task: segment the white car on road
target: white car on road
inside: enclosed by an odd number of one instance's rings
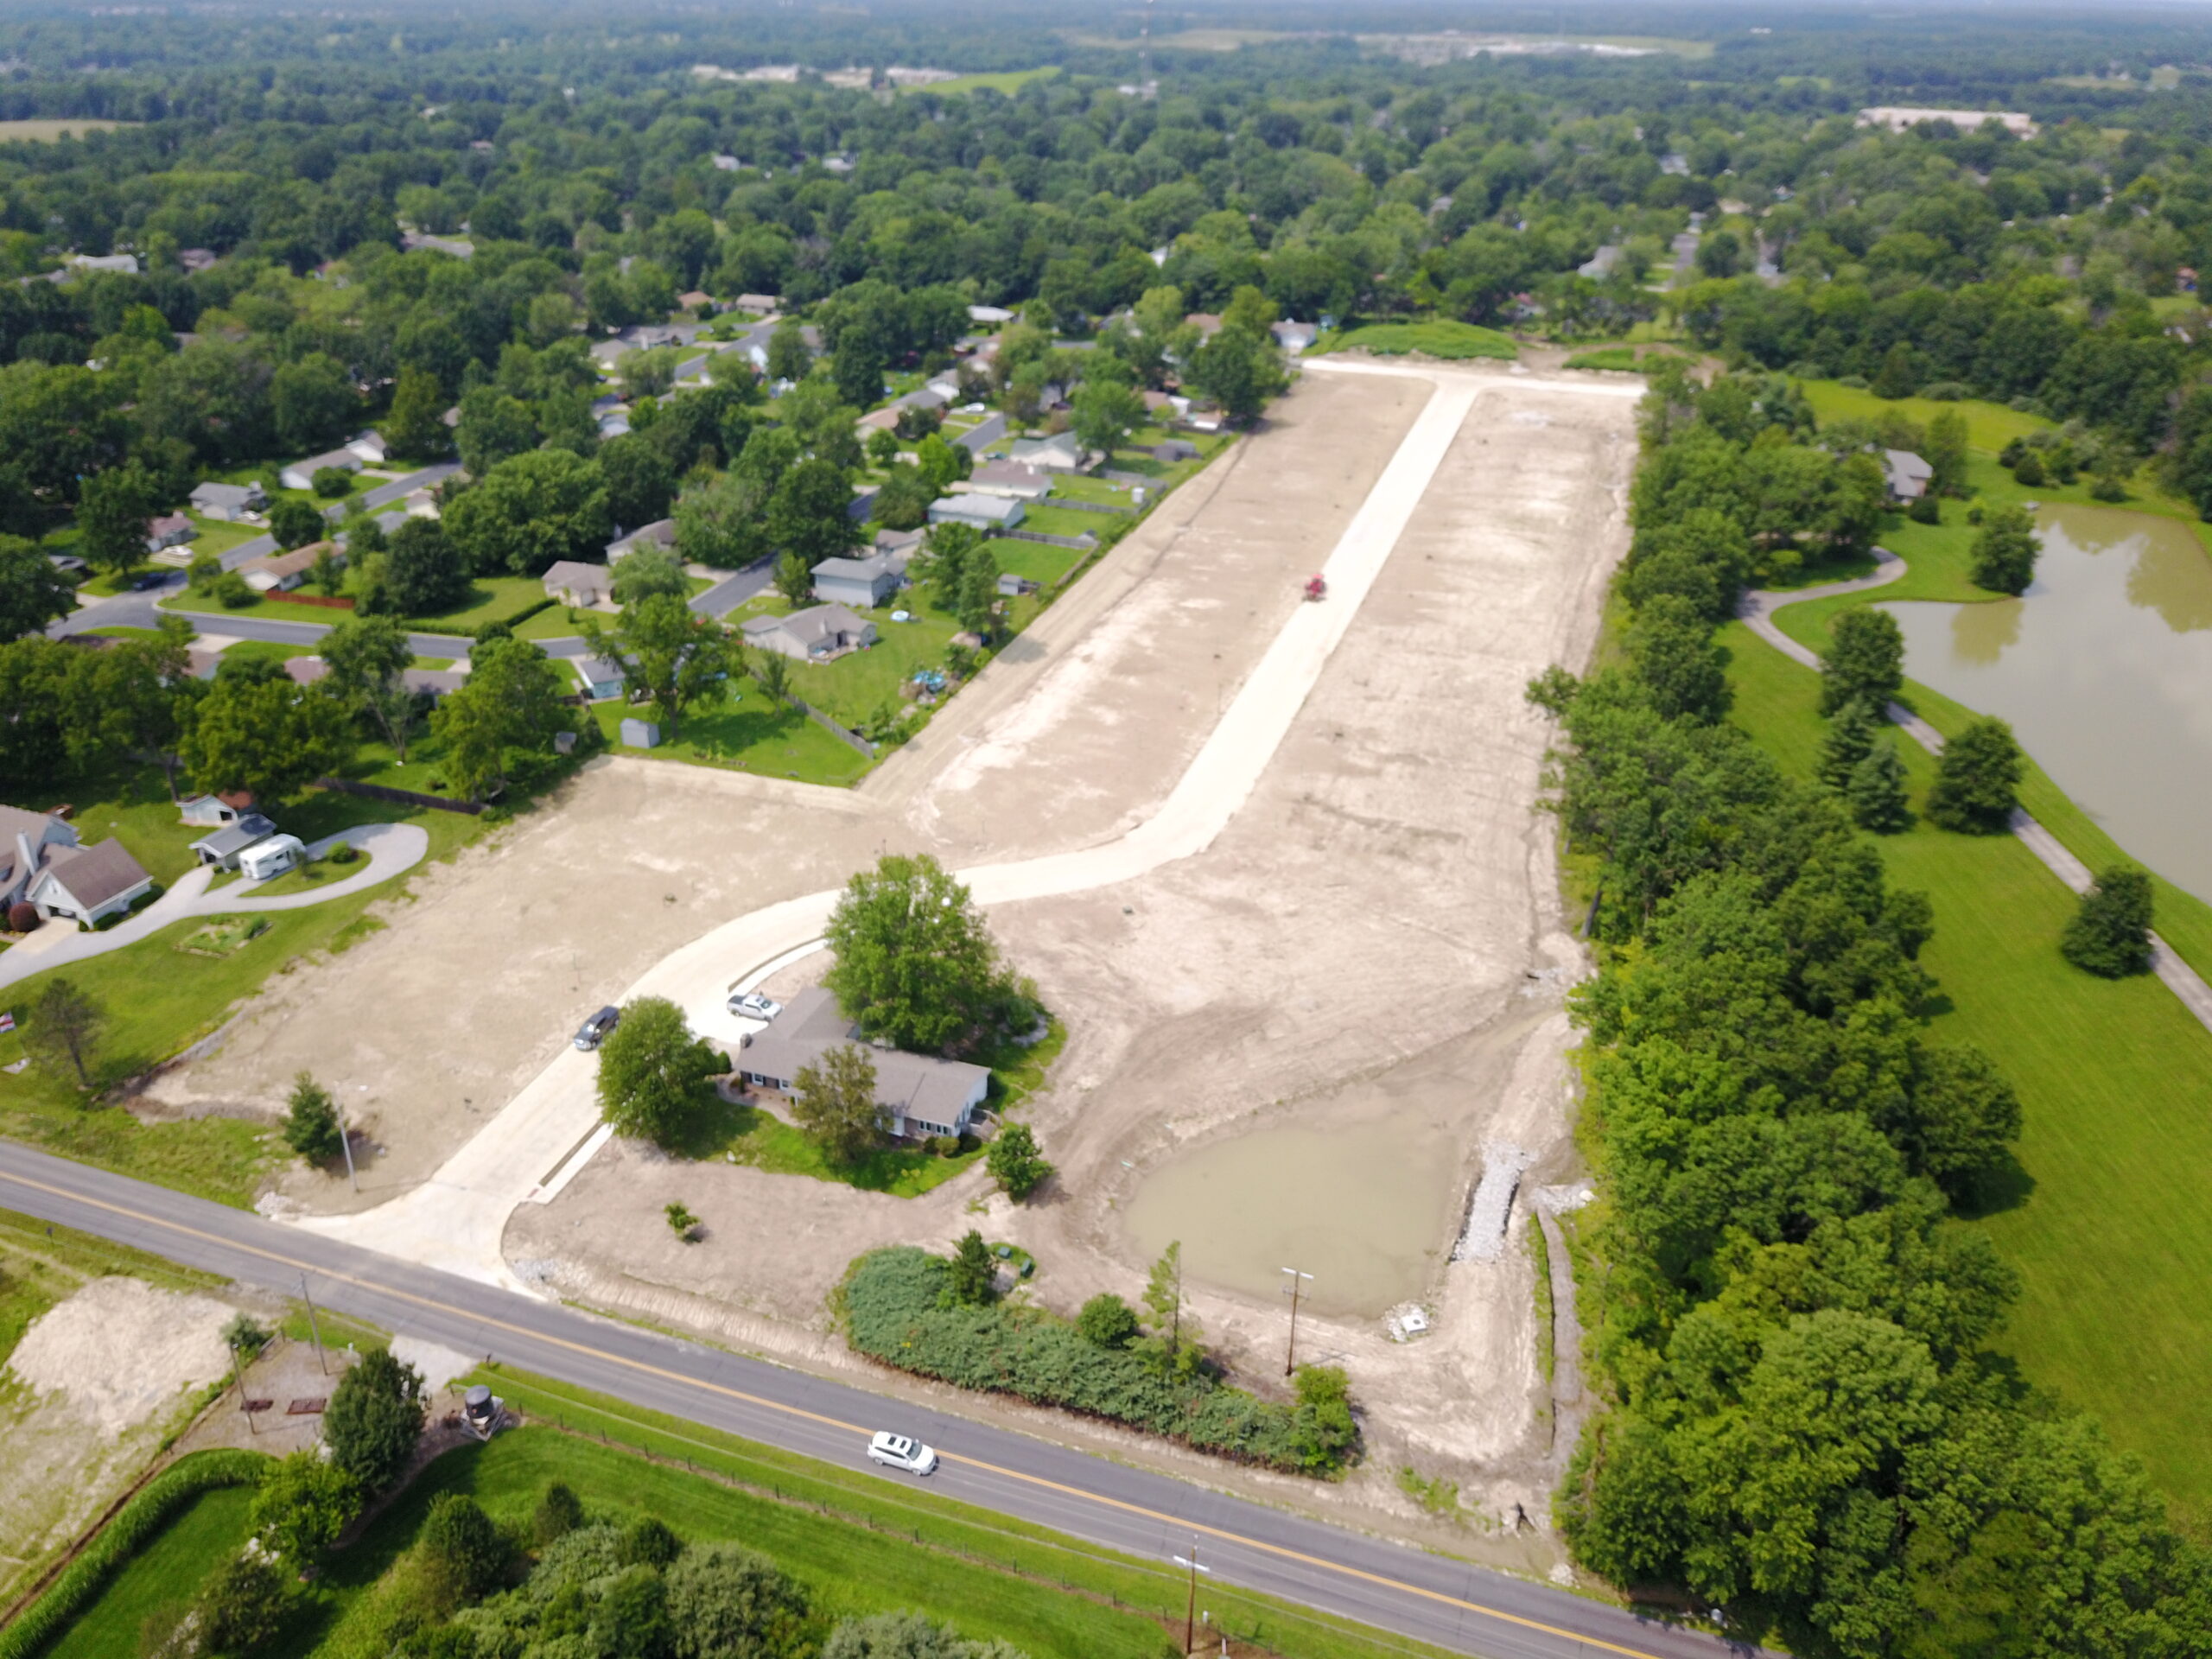
[[[871,1440],[868,1454],[871,1460],[923,1476],[930,1474],[938,1465],[938,1454],[931,1448],[913,1439],[887,1432],[877,1432]]]
[[[732,1014],[766,1020],[773,1020],[781,1011],[781,1005],[760,992],[733,994],[727,1001],[727,1011]]]

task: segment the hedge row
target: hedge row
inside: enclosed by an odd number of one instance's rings
[[[264,1454],[243,1450],[216,1450],[189,1454],[162,1472],[130,1500],[46,1591],[0,1633],[0,1659],[31,1659],[87,1606],[119,1567],[194,1497],[203,1492],[225,1487],[258,1484],[273,1464]]]
[[[480,640],[491,634],[514,629],[528,620],[561,602],[554,597],[548,596],[533,602],[508,615],[480,622],[473,626],[468,632],[469,636]],[[438,631],[433,628],[426,631],[434,632]]]
[[[1296,1472],[1329,1476],[1344,1468],[1356,1447],[1355,1437],[1334,1428],[1312,1408],[1267,1402],[1203,1373],[1179,1376],[1165,1372],[1148,1354],[1091,1344],[1068,1321],[1034,1306],[1001,1304],[976,1307],[950,1302],[947,1261],[918,1249],[896,1246],[862,1255],[849,1268],[841,1297],[848,1338],[854,1350],[887,1365],[969,1389],[1001,1393],[1136,1427],[1219,1455]]]

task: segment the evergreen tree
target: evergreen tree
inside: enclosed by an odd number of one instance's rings
[[[339,1155],[343,1147],[343,1132],[331,1095],[317,1084],[310,1073],[303,1070],[297,1073],[290,1093],[283,1134],[287,1145],[310,1165],[324,1165]]]
[[[989,1249],[977,1230],[971,1229],[961,1238],[952,1258],[949,1277],[950,1294],[960,1303],[976,1306],[994,1300],[995,1266]]]
[[[1830,788],[1841,791],[1847,791],[1857,766],[1872,753],[1882,724],[1867,702],[1856,698],[1836,711],[1823,738],[1816,770],[1820,780]]]
[[[2153,887],[2145,871],[2118,864],[2104,871],[2090,891],[2082,896],[2076,913],[2069,920],[2062,937],[2061,951],[2074,966],[2103,977],[2115,978],[2147,972],[2152,961],[2149,937],[2152,924]]]
[[[1908,804],[1906,769],[1891,741],[1879,738],[1851,772],[1845,791],[1853,818],[1861,828],[1882,835],[1898,834],[1910,827],[1913,818]]]

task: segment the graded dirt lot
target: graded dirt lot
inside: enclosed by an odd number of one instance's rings
[[[1166,502],[1021,637],[916,741],[853,791],[817,789],[707,769],[619,757],[593,765],[530,817],[414,880],[411,896],[378,908],[387,927],[333,960],[282,977],[230,1028],[215,1052],[165,1074],[142,1103],[153,1111],[276,1113],[298,1070],[313,1070],[374,1145],[355,1196],[342,1178],[296,1169],[283,1179],[282,1198],[318,1211],[366,1209],[419,1184],[558,1052],[585,1014],[620,995],[652,963],[733,915],[836,885],[884,849],[934,851],[950,866],[1083,845],[1121,832],[1171,789],[1352,513],[1428,394],[1426,385],[1392,379],[1356,384],[1315,378],[1283,402],[1266,433],[1236,447]]]
[[[1063,1175],[1044,1202],[1011,1212],[976,1172],[912,1202],[611,1147],[550,1206],[524,1205],[508,1227],[508,1255],[570,1295],[705,1327],[726,1340],[824,1365],[850,1364],[825,1334],[824,1300],[852,1254],[885,1242],[944,1243],[974,1224],[1030,1247],[1043,1264],[1036,1294],[1063,1310],[1105,1287],[1135,1297],[1147,1252],[1122,1226],[1122,1211],[1147,1176],[1186,1148],[1280,1123],[1366,1122],[1380,1090],[1447,1137],[1456,1205],[1476,1178],[1483,1144],[1503,1140],[1535,1154],[1532,1184],[1567,1168],[1563,991],[1580,960],[1557,916],[1551,823],[1532,810],[1548,728],[1520,697],[1526,679],[1548,664],[1586,658],[1620,531],[1631,441],[1630,403],[1524,389],[1499,376],[1500,395],[1478,403],[1406,534],[1250,799],[1209,850],[1116,889],[996,907],[992,918],[1008,952],[1069,1021],[1072,1038],[1032,1117]],[[1517,1211],[1499,1261],[1441,1267],[1420,1288],[1438,1315],[1436,1334],[1410,1347],[1389,1344],[1373,1317],[1322,1318],[1307,1327],[1306,1356],[1345,1363],[1367,1407],[1373,1456],[1349,1494],[1403,1522],[1412,1509],[1389,1482],[1400,1463],[1466,1482],[1488,1516],[1541,1510],[1557,1468],[1533,1344],[1532,1287]],[[1060,733],[1088,757],[1147,741],[1135,699],[1204,683],[1217,633],[1185,630],[1170,660],[1149,629],[1099,627],[1059,671],[1086,676],[1084,695],[1053,698],[1048,680],[946,766],[947,798],[911,807],[907,823],[940,828],[970,811],[1016,847],[1033,847],[1018,795],[1042,815],[1081,791],[1062,823],[1124,828],[1097,805],[1103,766],[1060,764]],[[1282,1313],[1274,1298],[1208,1281],[1205,1260],[1191,1255],[1199,1312],[1213,1339],[1255,1384],[1278,1372]],[[677,1197],[708,1220],[708,1242],[686,1248],[653,1224],[660,1205]],[[1367,386],[1314,375],[1295,400],[1312,404]],[[1248,488],[1269,470],[1268,433],[1243,459]],[[1016,760],[995,760],[1010,725],[1027,737]],[[1331,1217],[1314,1217],[1315,1258],[1325,1255]]]

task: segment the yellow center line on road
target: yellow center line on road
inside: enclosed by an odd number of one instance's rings
[[[678,1385],[693,1388],[857,1436],[870,1433],[856,1425],[501,1319],[495,1316],[457,1308],[433,1299],[159,1217],[145,1216],[117,1205],[27,1177],[0,1171],[1,1180],[219,1247],[245,1253],[295,1271],[304,1271],[435,1311],[463,1317],[531,1341],[540,1342]],[[941,1452],[944,1460],[1215,1540],[1241,1545],[1298,1565],[1317,1568],[1630,1659],[1659,1659],[1647,1650],[1630,1648],[1236,1533],[969,1457]]]

